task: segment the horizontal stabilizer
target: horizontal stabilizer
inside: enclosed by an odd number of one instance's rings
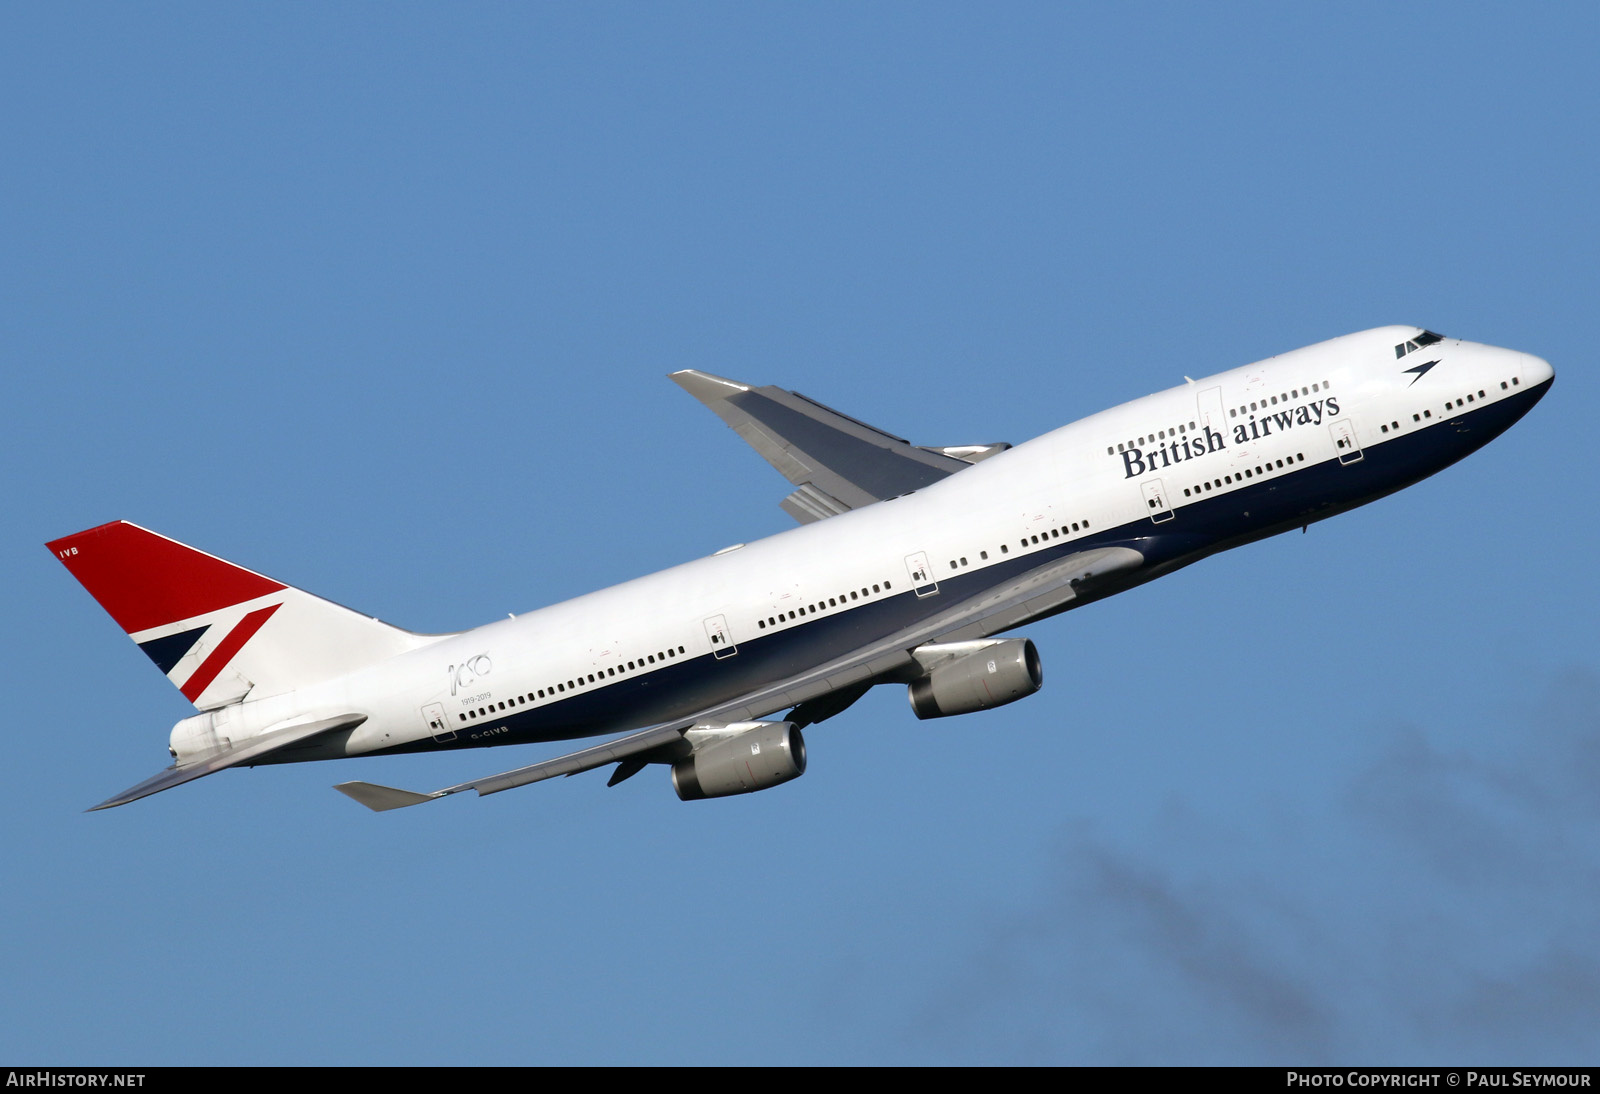
[[[305,743],[317,736],[358,726],[368,719],[365,714],[347,714],[306,723],[299,723],[272,730],[250,739],[238,746],[225,749],[199,760],[170,767],[153,777],[93,807],[89,811],[102,810],[131,802],[229,767],[247,765],[281,749]]]
[[[936,449],[913,446],[909,441],[866,424],[796,393],[773,386],[756,388],[697,370],[682,370],[669,377],[717,414],[798,489],[783,500],[782,508],[803,524],[882,500],[906,494],[944,478],[1010,446],[1003,444]]]

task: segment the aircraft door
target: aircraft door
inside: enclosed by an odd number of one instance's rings
[[[425,721],[428,726],[430,735],[434,740],[445,742],[456,739],[456,731],[448,721],[448,717],[442,705],[437,703],[432,703],[422,706],[421,712]]]
[[[1339,461],[1342,465],[1348,465],[1363,459],[1364,454],[1360,446],[1354,429],[1350,420],[1345,419],[1334,423],[1330,427],[1338,455]]]
[[[1168,503],[1166,491],[1160,478],[1147,480],[1141,484],[1142,493],[1147,505],[1147,512],[1153,523],[1161,523],[1174,518],[1175,514]]]
[[[920,598],[938,593],[937,581],[933,578],[931,567],[925,552],[918,552],[905,557],[906,567],[916,596]]]
[[[1214,387],[1199,393],[1197,407],[1199,420],[1198,424],[1201,429],[1211,428],[1223,434],[1225,418],[1223,407],[1221,387]]]
[[[708,617],[704,622],[706,633],[715,659],[722,659],[736,655],[738,651],[730,636],[724,615]]]

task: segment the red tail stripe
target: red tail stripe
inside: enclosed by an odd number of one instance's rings
[[[180,689],[186,698],[193,702],[227,665],[243,646],[282,604],[274,604],[248,613],[211,653]]]
[[[282,584],[126,522],[114,522],[48,543],[57,557],[127,633],[134,634],[169,623],[197,616],[284,589]]]

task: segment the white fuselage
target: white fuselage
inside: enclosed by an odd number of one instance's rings
[[[1477,449],[1531,408],[1554,374],[1546,363],[1530,355],[1448,339],[1406,351],[1416,327],[1390,327],[1346,336],[1134,400],[1055,430],[917,491],[529,613],[447,637],[328,682],[232,708],[217,729],[236,740],[288,718],[353,711],[368,717],[347,739],[277,757],[282,760],[557,739],[632,729],[686,713],[819,663],[1056,556],[1110,543],[1137,546],[1147,565],[1117,587],[1124,588],[1236,544],[1324,518],[1412,483]]]

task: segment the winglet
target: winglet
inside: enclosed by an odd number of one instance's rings
[[[443,795],[438,793],[426,794],[359,781],[352,781],[335,785],[334,789],[338,790],[354,800],[374,811],[387,811],[430,801]]]

